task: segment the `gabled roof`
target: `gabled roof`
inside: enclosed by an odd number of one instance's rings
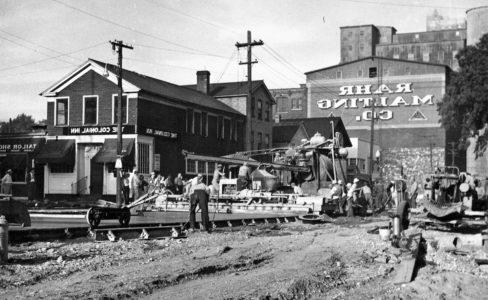
[[[443,64],[439,64],[424,62],[408,60],[401,59],[397,59],[385,57],[374,56],[370,56],[368,57],[346,62],[331,66],[306,72],[303,74],[307,75],[313,73],[327,70],[332,69],[350,64],[366,60],[371,60],[376,59],[387,60],[397,62],[402,62],[416,64],[428,65],[433,66],[442,67],[450,70],[449,66]]]
[[[238,96],[247,95],[248,89],[248,84],[247,81],[237,82],[215,83],[210,83],[210,90],[208,95],[215,97],[221,97]],[[253,93],[261,87],[263,87],[269,98],[274,102],[274,99],[266,85],[263,80],[252,81],[252,91]],[[183,85],[196,91],[197,85]]]
[[[185,102],[218,110],[224,111],[235,114],[241,115],[243,114],[210,96],[192,89],[174,84],[148,76],[143,75],[136,72],[124,69],[123,72],[123,86],[124,92],[138,92],[143,91],[168,98],[168,99]],[[76,70],[40,94],[45,97],[54,96],[71,82],[75,80],[88,71],[93,70],[116,84],[118,70],[117,66],[92,59],[90,59]]]
[[[304,129],[302,124],[289,124],[281,125],[277,124],[273,126],[272,130],[273,144],[288,144],[293,138],[300,127],[302,127],[306,133],[306,130]]]
[[[321,118],[308,118],[286,119],[281,120],[282,126],[289,126],[293,125],[297,126],[301,124],[305,128],[307,135],[311,137],[317,132],[318,132],[323,136],[328,139],[332,138],[331,120],[334,124],[334,128],[335,132],[340,132],[343,137],[344,147],[351,147],[352,145],[347,132],[341,118],[339,117],[323,117]],[[290,138],[295,134],[296,130],[295,130]]]

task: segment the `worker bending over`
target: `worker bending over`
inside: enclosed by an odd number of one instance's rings
[[[207,186],[203,182],[203,175],[198,173],[197,177],[193,178],[190,183],[189,191],[190,199],[190,208],[189,210],[190,214],[189,218],[191,232],[195,229],[196,217],[196,208],[198,204],[201,212],[201,220],[205,231],[209,233],[211,232],[208,210],[209,190]]]

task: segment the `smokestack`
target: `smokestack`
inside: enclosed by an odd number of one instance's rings
[[[205,94],[209,94],[210,90],[210,72],[206,70],[202,70],[204,71],[197,71],[197,90]]]

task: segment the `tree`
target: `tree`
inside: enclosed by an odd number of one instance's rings
[[[442,125],[447,129],[455,129],[460,130],[461,140],[466,147],[467,143],[469,137],[476,138],[475,152],[477,156],[482,154],[487,149],[488,135],[486,128],[488,121],[488,34],[485,34],[475,46],[468,46],[459,52],[456,56],[459,63],[459,71],[451,73],[446,89],[446,93],[442,101],[438,103],[438,110],[440,114]]]
[[[29,132],[32,130],[32,126],[36,123],[32,116],[31,116],[24,113],[18,115],[15,118],[5,122],[1,122],[0,125],[0,133],[14,133]]]

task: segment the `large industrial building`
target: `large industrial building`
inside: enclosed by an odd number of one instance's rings
[[[474,163],[474,157],[458,149],[459,132],[447,132],[439,122],[440,117],[437,111],[437,103],[442,100],[451,72],[457,70],[458,64],[455,55],[467,45],[475,44],[483,34],[488,32],[488,7],[479,7],[467,11],[467,21],[445,19],[436,12],[427,18],[427,31],[422,32],[400,33],[392,26],[362,25],[340,27],[340,44],[341,56],[338,64],[306,72],[306,85],[296,88],[271,90],[278,104],[274,112],[276,121],[297,118],[341,117],[350,137],[366,141],[371,140],[371,120],[374,115],[374,144],[381,146],[381,175],[391,178],[403,173],[411,178],[423,179],[424,175],[431,172],[438,166],[455,164],[462,169],[471,168],[473,173],[482,173],[482,163]],[[301,103],[305,111],[300,111],[295,103]]]

